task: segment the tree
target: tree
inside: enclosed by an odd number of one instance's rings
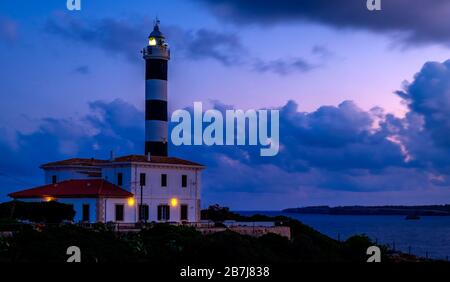
[[[30,202],[12,201],[6,203],[0,204],[0,219],[7,220],[27,220],[32,222],[41,223],[59,223],[65,220],[73,220],[75,212],[71,206],[53,201],[49,202]]]

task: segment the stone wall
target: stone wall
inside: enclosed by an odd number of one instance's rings
[[[218,232],[222,232],[228,229],[239,234],[252,236],[259,237],[266,234],[271,233],[286,237],[286,238],[290,239],[291,237],[290,227],[284,226],[265,227],[263,226],[237,226],[235,227],[226,228],[224,227],[205,227],[207,228],[198,227],[197,230],[204,234],[209,234]]]

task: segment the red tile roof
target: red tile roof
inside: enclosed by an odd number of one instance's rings
[[[41,168],[45,168],[57,166],[97,166],[108,162],[107,160],[103,160],[91,158],[70,158],[72,159],[68,159],[60,161],[53,162],[41,165]]]
[[[94,166],[98,166],[106,164],[112,164],[116,162],[126,163],[129,162],[136,162],[163,164],[181,165],[194,166],[203,166],[203,165],[193,162],[186,160],[173,157],[155,156],[151,156],[150,163],[147,159],[147,156],[143,155],[129,155],[125,156],[114,158],[114,161],[107,160],[79,158],[75,158],[44,164],[40,168],[47,168],[63,166],[87,166],[85,167]]]
[[[133,194],[103,179],[93,179],[91,180],[69,180],[60,182],[56,184],[50,184],[9,194],[10,198],[42,198],[46,197],[63,198],[97,198],[101,197],[116,198],[126,198],[133,197]]]
[[[151,163],[166,164],[182,165],[199,166],[203,166],[203,165],[190,161],[173,157],[155,156],[151,156],[151,158],[150,162],[147,160],[147,156],[143,155],[127,155],[129,156],[125,156],[119,157],[114,159],[114,162],[146,162]]]

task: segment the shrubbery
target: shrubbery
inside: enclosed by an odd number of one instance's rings
[[[78,246],[82,250],[82,262],[148,262],[154,264],[197,264],[201,265],[212,264],[275,264],[306,262],[364,261],[367,257],[365,255],[366,246],[373,244],[367,237],[354,237],[343,243],[331,239],[319,233],[295,220],[290,220],[289,224],[292,229],[292,240],[273,234],[268,234],[258,238],[242,235],[229,231],[215,233],[208,235],[203,235],[191,227],[157,224],[136,233],[120,233],[112,231],[105,225],[100,224],[91,230],[74,225],[49,226],[40,231],[29,229],[24,229],[9,238],[4,238],[0,245],[0,261],[14,261],[29,262],[38,261],[63,262],[67,259],[66,250],[69,246]]]
[[[30,202],[13,201],[1,204],[0,205],[0,219],[5,220],[27,220],[32,222],[41,223],[59,223],[65,220],[73,220],[75,212],[71,206],[64,204],[52,201],[48,202]]]
[[[291,240],[274,234],[267,234],[258,238],[242,235],[229,231],[203,235],[192,227],[158,224],[146,226],[140,232],[118,233],[108,224],[96,224],[90,229],[74,225],[48,225],[38,232],[32,228],[22,228],[11,237],[0,239],[0,261],[15,261],[28,262],[39,261],[64,262],[67,258],[66,251],[69,246],[78,246],[82,250],[82,262],[147,262],[161,264],[181,264],[189,262],[189,264],[277,264],[307,262],[365,261],[367,257],[365,253],[367,247],[373,245],[369,238],[362,236],[355,236],[344,242],[338,242],[291,218],[259,216],[247,217],[232,213],[227,209],[215,206],[202,213],[217,222],[228,219],[244,221],[276,221],[280,224],[291,228]],[[38,221],[56,222],[73,217],[73,211],[69,211],[67,206],[56,203],[31,203],[11,202],[0,206],[2,216],[6,214],[14,218],[27,219]]]

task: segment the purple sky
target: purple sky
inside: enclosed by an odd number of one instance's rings
[[[281,110],[281,152],[276,158],[261,158],[257,149],[245,147],[219,148],[171,148],[171,154],[202,162],[208,166],[203,179],[203,204],[219,203],[237,209],[276,209],[294,206],[364,204],[448,204],[450,197],[450,137],[450,62],[446,62],[450,52],[450,2],[437,0],[429,1],[413,0],[383,1],[383,12],[367,12],[364,0],[331,1],[321,0],[275,1],[225,0],[97,1],[82,1],[82,11],[67,12],[65,0],[31,1],[22,0],[12,1],[0,0],[0,195],[0,200],[6,200],[6,193],[42,183],[43,177],[38,167],[42,163],[75,156],[107,158],[111,149],[118,154],[141,153],[143,149],[144,63],[139,52],[145,46],[154,18],[158,16],[172,50],[169,74],[169,110],[191,107],[195,100],[219,109],[232,107],[242,109],[277,108]]]

